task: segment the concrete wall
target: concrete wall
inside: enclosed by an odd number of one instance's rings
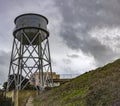
[[[30,96],[36,96],[37,95],[37,91],[29,90],[23,90],[19,91],[12,91],[6,92],[6,97],[11,97],[13,102],[14,102],[14,106],[24,106],[25,105],[27,101]]]
[[[6,97],[8,97],[12,98],[12,102],[14,102],[14,106],[18,106],[18,91],[13,91],[15,90],[7,92],[6,93]]]

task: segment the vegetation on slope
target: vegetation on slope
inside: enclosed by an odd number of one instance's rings
[[[5,92],[4,91],[0,89],[0,106],[14,106],[14,103],[12,102],[12,98],[5,97]]]
[[[89,72],[87,72],[84,74],[76,78],[71,81],[64,84],[57,88],[51,89],[53,90],[46,91],[39,96],[34,99],[34,105],[37,106],[120,106],[120,59],[118,59],[118,60],[105,66]]]

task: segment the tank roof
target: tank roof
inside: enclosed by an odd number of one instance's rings
[[[16,25],[16,20],[20,17],[27,15],[34,15],[42,17],[47,21],[47,25],[48,23],[48,19],[44,16],[39,14],[33,13],[28,13],[20,15],[15,18],[14,22]]]

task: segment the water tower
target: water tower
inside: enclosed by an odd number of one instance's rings
[[[35,87],[38,89],[43,89],[47,86],[51,87],[52,85],[52,74],[51,61],[50,54],[49,43],[48,36],[49,38],[49,33],[47,29],[48,19],[42,15],[30,13],[31,14],[24,14],[17,17],[14,22],[15,24],[15,28],[13,32],[14,39],[12,49],[10,65],[9,69],[8,80],[7,89],[8,91],[10,87],[14,85],[16,90],[20,90],[25,89],[25,88],[30,82],[31,77],[34,76],[34,73],[38,73],[39,75],[39,77],[37,78],[39,82],[39,86]]]

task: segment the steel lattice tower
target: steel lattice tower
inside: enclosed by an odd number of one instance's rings
[[[39,89],[44,89],[47,85],[47,87],[51,87],[53,82],[52,79],[52,71],[50,54],[49,43],[48,36],[49,38],[49,33],[47,29],[47,26],[48,22],[47,18],[41,15],[37,14],[25,14],[18,16],[15,20],[15,25],[16,25],[15,29],[13,33],[14,38],[11,56],[8,78],[7,90],[9,90],[10,86],[14,83],[16,91],[17,90],[21,90],[25,88],[30,82],[30,80],[25,80],[27,79],[31,79],[31,78],[36,72],[39,73],[39,79],[38,77],[39,83]],[[12,78],[9,76],[13,75]]]

